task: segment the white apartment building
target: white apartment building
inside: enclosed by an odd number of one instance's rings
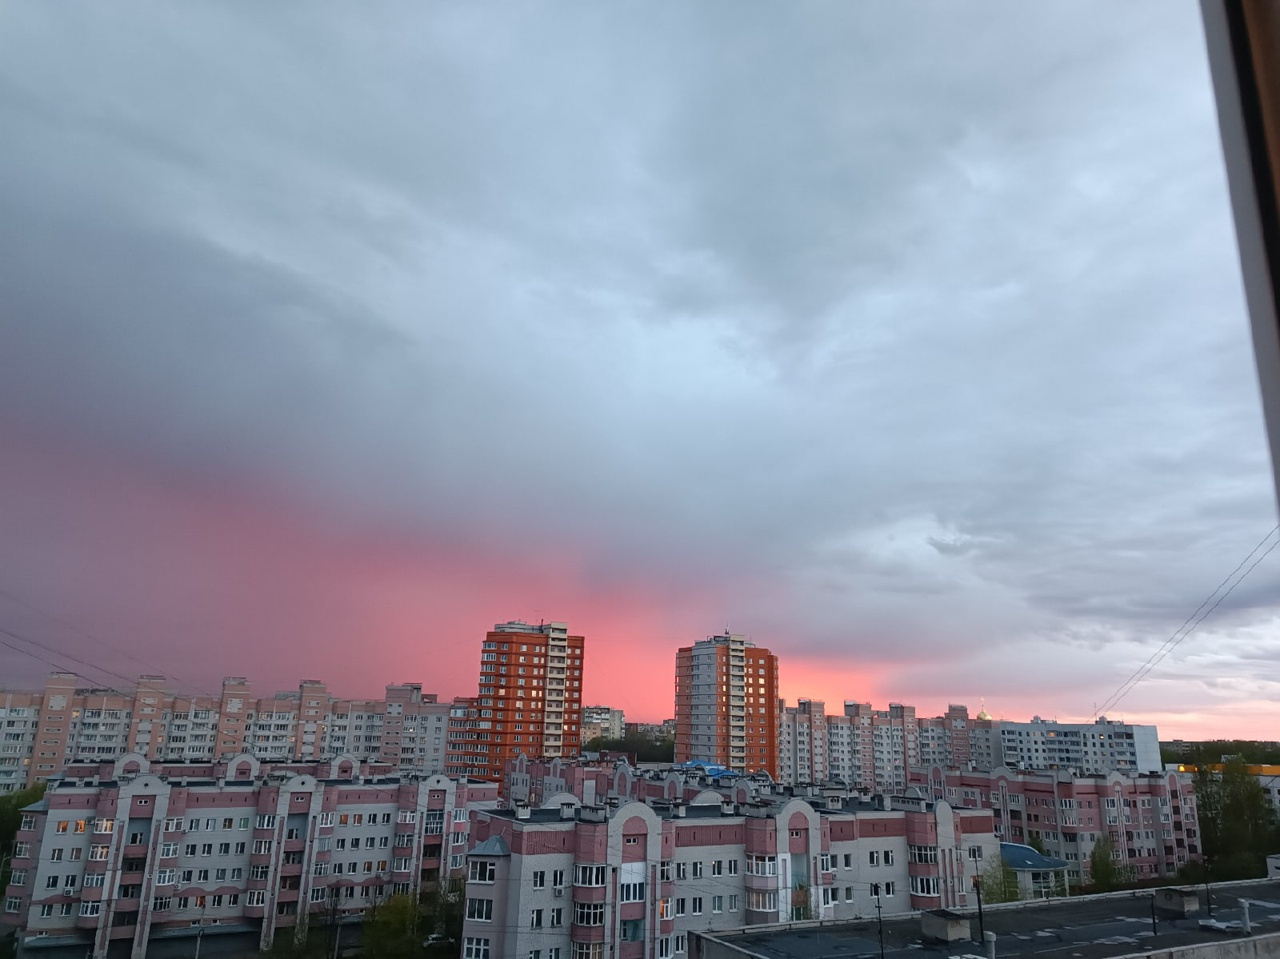
[[[113,763],[77,768],[50,782],[44,798],[22,811],[0,923],[14,927],[27,947],[74,947],[78,956],[105,957],[114,943],[126,942],[134,959],[143,959],[151,938],[206,934],[249,935],[265,950],[282,930],[300,934],[311,921],[361,917],[365,909],[394,894],[412,895],[443,877],[460,877],[469,843],[471,811],[496,806],[495,785],[453,781],[442,776],[400,778],[388,764],[367,764],[347,755],[325,763],[262,764],[247,754],[209,765],[151,763],[140,754],[127,754]]]
[[[878,904],[887,915],[928,908],[963,908],[971,905],[972,878],[999,853],[990,811],[954,810],[947,803],[860,801],[840,797],[778,798],[740,803],[710,791],[693,803],[610,799],[584,806],[571,796],[554,797],[541,809],[524,806],[477,814],[468,865],[462,953],[472,959],[677,959],[688,954],[691,933],[799,919],[847,919],[875,917]]]
[[[184,695],[167,692],[163,676],[142,676],[133,691],[82,687],[74,674],[53,673],[42,691],[0,691],[0,793],[13,791],[54,776],[66,763],[109,761],[132,751],[158,762],[209,762],[248,752],[263,761],[319,760],[338,755],[392,763],[407,773],[421,775],[444,771],[449,703],[437,703],[435,694],[423,694],[421,684],[390,684],[381,700],[350,700],[334,697],[322,681],[304,680],[296,691],[279,692],[266,699],[254,698],[248,680],[235,676],[223,681],[219,695]]]

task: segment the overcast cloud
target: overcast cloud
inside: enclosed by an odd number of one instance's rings
[[[0,22],[0,628],[130,676],[155,669],[195,688],[241,673],[266,692],[314,675],[355,696],[414,679],[445,696],[474,692],[477,642],[494,621],[563,618],[589,636],[587,695],[648,720],[670,715],[674,649],[727,625],[780,653],[786,696],[915,702],[925,713],[959,700],[1009,716],[1088,717],[1277,522],[1197,5],[1158,3],[844,3],[257,5],[6,4]],[[1122,705],[1173,734],[1253,733],[1257,718],[1280,719],[1274,631],[1280,602],[1273,554]],[[38,684],[49,664],[0,647],[0,686]]]

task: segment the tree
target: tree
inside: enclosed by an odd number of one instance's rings
[[[1030,832],[1027,844],[1037,852],[1042,855],[1047,855],[1046,849],[1044,843],[1041,833],[1037,832]]]
[[[12,844],[21,822],[21,809],[38,801],[44,794],[46,787],[43,782],[34,786],[12,794],[0,797],[0,857],[6,856],[10,853]]]
[[[422,910],[423,920],[419,929],[425,933],[433,933],[456,944],[461,938],[463,920],[465,881],[457,878],[441,880],[435,888],[422,894]]]
[[[992,904],[1017,901],[1021,898],[1016,872],[1005,864],[999,855],[988,862],[980,878],[981,884],[981,895],[984,902]]]
[[[584,749],[594,752],[604,751],[631,754],[636,757],[637,762],[664,762],[669,763],[674,761],[674,740],[670,737],[652,738],[644,733],[630,732],[621,739],[612,739],[597,737],[584,744]]]
[[[1234,758],[1215,770],[1202,765],[1194,776],[1203,853],[1216,879],[1236,879],[1259,878],[1266,875],[1266,854],[1280,850],[1280,837],[1275,812],[1264,790],[1240,758]]]
[[[422,955],[421,939],[419,932],[419,910],[417,901],[410,895],[398,895],[367,909],[362,930],[362,952],[366,955],[380,959],[409,959]]]
[[[1109,833],[1104,832],[1094,844],[1090,854],[1090,884],[1094,892],[1106,892],[1123,888],[1133,881],[1132,869],[1118,862],[1116,855],[1116,846]]]

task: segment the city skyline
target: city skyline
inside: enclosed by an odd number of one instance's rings
[[[316,675],[364,697],[402,680],[453,698],[475,689],[474,642],[490,624],[508,617],[567,621],[591,642],[582,701],[608,702],[645,721],[672,716],[673,651],[727,626],[778,655],[782,698],[912,703],[931,716],[957,701],[1004,716],[1085,719],[1147,660],[1277,520],[1197,4],[1161,1],[1126,5],[801,7],[541,10],[403,8],[379,24],[348,10],[118,9],[16,4],[0,10],[0,118],[13,144],[0,159],[0,301],[5,304],[0,403],[0,684],[36,688],[52,666],[161,674],[194,693],[216,687],[230,663],[270,689]],[[1157,725],[1166,738],[1234,737],[1280,721],[1273,638],[1280,609],[1274,554],[1107,716]]]

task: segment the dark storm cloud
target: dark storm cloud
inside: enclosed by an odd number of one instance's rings
[[[605,589],[644,581],[676,595],[700,583],[741,597],[722,613],[787,654],[977,662],[975,647],[1067,654],[1112,645],[1140,663],[1275,520],[1195,4],[921,4],[759,5],[384,8],[385,20],[339,7],[195,8],[8,7],[0,17],[0,318],[0,407],[15,429],[128,455],[176,481],[272,495],[313,510],[315,523],[499,550],[513,537],[550,537],[572,546],[586,581]],[[1224,631],[1272,620],[1277,599],[1265,567],[1218,612]],[[1079,681],[1105,685],[1096,662],[1086,662]]]

